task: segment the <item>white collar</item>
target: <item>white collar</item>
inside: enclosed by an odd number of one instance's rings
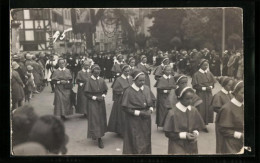
[[[134,69],[135,67],[136,66],[131,67],[133,66],[128,66],[131,68],[129,69]]]
[[[185,112],[186,112],[187,108],[190,112],[191,109],[191,106],[190,105],[186,107],[179,102],[176,104],[176,106],[180,111]]]
[[[85,70],[83,67],[82,71],[85,72],[90,72],[90,70],[89,69]]]
[[[144,66],[147,64],[142,62],[140,64]]]
[[[166,79],[170,79],[171,77],[171,75],[167,76],[165,74],[162,76]]]
[[[125,79],[129,78],[129,76],[125,76],[123,73],[121,76],[124,80]]]
[[[228,95],[226,94],[229,94],[229,92],[223,88],[221,90],[224,94]]]
[[[58,69],[61,71],[65,71],[66,68],[65,67],[62,69],[59,67]]]
[[[92,74],[91,77],[93,80],[98,80],[99,79],[99,75],[96,79]]]
[[[131,87],[137,91],[141,90],[139,89],[144,90],[144,86],[140,87],[137,87],[135,83],[134,83],[130,86],[133,86]]]
[[[199,72],[203,73],[207,73],[207,70],[203,71],[205,70],[199,69]]]
[[[236,98],[232,98],[231,101],[233,104],[239,107],[241,107],[243,103],[239,102]]]

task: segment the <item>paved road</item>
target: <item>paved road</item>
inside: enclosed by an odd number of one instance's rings
[[[70,140],[67,146],[68,150],[68,155],[122,155],[123,140],[114,133],[109,132],[102,138],[104,143],[104,149],[97,148],[97,142],[87,139],[87,125],[88,121],[79,114],[75,114],[69,117],[65,124],[66,132],[69,136]],[[50,86],[47,86],[43,92],[34,96],[31,103],[35,108],[36,113],[39,115],[53,114],[53,103],[54,95],[51,91]],[[155,113],[153,113],[152,118],[152,154],[161,155],[167,154],[168,146],[168,139],[164,135],[162,128],[157,128],[155,124]],[[215,154],[215,127],[213,123],[208,126],[209,133],[200,132],[200,135],[198,139],[198,144],[199,154]],[[110,113],[112,108],[112,93],[111,84],[106,79],[109,90],[106,98],[107,120],[109,120]],[[213,91],[213,94],[217,92],[221,87],[217,83]],[[150,76],[152,87],[155,82],[153,74]],[[152,91],[156,94],[155,88],[152,88]],[[191,79],[189,79],[189,84],[190,86]],[[76,90],[77,86],[72,89]]]

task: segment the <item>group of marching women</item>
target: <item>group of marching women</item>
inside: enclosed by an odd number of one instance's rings
[[[244,98],[243,93],[244,89],[243,85],[243,81],[239,81],[229,77],[220,77],[216,79],[208,69],[209,65],[208,60],[204,59],[200,60],[197,70],[192,77],[192,88],[188,86],[188,77],[181,74],[174,74],[173,68],[169,65],[169,58],[165,57],[159,66],[155,69],[154,74],[156,81],[155,86],[157,89],[157,99],[151,90],[150,77],[152,69],[147,63],[147,57],[142,55],[139,62],[136,66],[135,58],[131,57],[127,59],[127,64],[123,61],[123,57],[120,53],[111,70],[115,78],[112,85],[113,93],[113,104],[109,120],[107,125],[105,100],[108,89],[106,82],[100,75],[100,66],[96,64],[92,65],[89,61],[84,61],[82,70],[78,72],[76,79],[78,86],[76,113],[85,114],[88,120],[88,129],[87,138],[91,138],[98,141],[98,148],[105,148],[102,139],[106,132],[114,132],[120,135],[123,139],[123,154],[151,154],[151,114],[156,110],[156,123],[158,127],[162,127],[168,140],[168,154],[198,154],[197,140],[200,131],[208,132],[206,125],[213,122],[213,111],[216,111],[216,153],[238,153],[243,145],[244,121],[243,100]],[[60,116],[66,120],[65,116],[71,114],[70,94],[72,87],[72,77],[68,69],[65,68],[66,62],[65,58],[58,61],[59,67],[52,75],[52,81],[55,81],[55,96],[54,101],[55,109],[55,115]],[[212,91],[217,80],[223,88],[213,96]]]

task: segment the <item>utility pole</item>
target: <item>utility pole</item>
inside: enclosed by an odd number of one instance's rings
[[[223,56],[225,49],[225,8],[222,8],[222,51],[221,58],[225,57]],[[220,65],[222,65],[221,69],[222,71],[223,65],[223,64]],[[222,76],[222,72],[221,70],[221,74]]]

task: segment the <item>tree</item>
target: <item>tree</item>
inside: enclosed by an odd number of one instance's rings
[[[156,38],[158,41],[158,48],[162,50],[170,50],[171,48],[171,42],[170,44],[171,39],[175,36],[182,37],[182,31],[180,27],[183,17],[185,17],[186,13],[185,10],[181,9],[160,9],[160,10],[152,12],[150,16],[149,14],[149,18],[154,18],[153,24],[154,25],[149,28],[149,32],[150,32],[152,37]]]
[[[236,48],[240,48],[242,44],[242,40],[240,36],[238,34],[234,33],[228,37],[228,41],[229,47],[233,47],[234,52],[236,49]]]
[[[173,46],[175,51],[177,50],[177,47],[178,49],[181,45],[181,41],[180,38],[175,36],[175,37],[172,38],[170,42],[172,46]]]

